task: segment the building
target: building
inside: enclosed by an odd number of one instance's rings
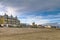
[[[46,24],[45,28],[51,28],[53,26],[47,25]]]
[[[9,16],[6,14],[2,16],[0,14],[0,20],[3,20],[1,21],[0,22],[0,26],[2,24],[7,27],[19,27],[20,25],[20,20],[18,20],[17,16],[15,17],[11,16],[13,15]]]
[[[38,25],[38,28],[46,28],[42,25]]]
[[[45,28],[57,28],[57,26],[47,25],[46,24]]]

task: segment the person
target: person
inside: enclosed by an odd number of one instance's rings
[[[0,26],[1,28],[1,24]]]
[[[6,24],[6,27],[8,27],[8,24]]]
[[[3,27],[3,24],[0,24],[0,27]]]

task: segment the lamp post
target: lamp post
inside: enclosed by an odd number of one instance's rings
[[[7,17],[7,25],[6,25],[8,28],[8,14]]]

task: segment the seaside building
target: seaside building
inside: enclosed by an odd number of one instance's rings
[[[11,16],[13,15],[9,16],[6,14],[5,15],[1,16],[3,15],[0,15],[0,25],[4,25],[6,27],[19,27],[20,25],[20,20],[18,20],[17,16],[15,17]]]

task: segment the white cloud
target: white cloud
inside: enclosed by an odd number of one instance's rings
[[[20,19],[21,21],[21,23],[25,23],[32,24],[32,22],[35,22],[37,24],[43,24],[51,22],[49,20],[39,19],[41,20],[35,19]]]
[[[43,19],[42,20],[43,16],[36,16],[36,17],[33,15],[29,15],[31,16],[25,16],[25,20],[24,18],[20,19],[21,21],[21,23],[25,23],[32,24],[32,22],[35,22],[37,24],[42,24],[49,23],[51,21],[47,19]]]
[[[0,0],[2,3],[3,1],[3,5],[11,6],[12,7],[17,8],[21,11],[31,11],[44,10],[51,10],[55,9],[60,8],[60,0]],[[21,10],[21,7],[25,7],[23,8]]]
[[[36,24],[40,24],[51,23],[51,22],[54,23],[55,22],[60,23],[58,22],[60,19],[60,13],[56,14],[58,15],[53,15],[43,16],[39,16],[31,15],[23,16],[21,17],[26,17],[21,19],[20,19],[22,23],[27,23],[32,24],[32,22],[36,22]]]
[[[16,16],[20,17],[20,16],[24,15],[24,12],[27,11],[27,12],[32,11],[39,11],[43,10],[41,11],[48,10],[50,11],[53,10],[60,8],[60,0],[3,0],[2,3],[4,4],[0,4],[0,15],[4,14],[6,11],[6,14],[11,15],[12,14],[14,16],[18,15]],[[27,16],[23,16],[27,18],[26,19],[22,19],[18,18],[22,21],[21,22],[25,23],[23,22],[28,23],[32,24],[30,23],[35,22],[38,24],[42,24],[47,23],[53,20],[60,20],[60,19],[55,19],[57,18],[48,20],[49,18],[58,17],[56,18],[60,17],[59,13],[58,15],[50,15],[43,17],[45,16],[33,16],[35,15]],[[17,12],[17,13],[16,14],[16,12]],[[44,19],[45,18],[47,19]],[[22,15],[21,15],[21,14],[22,14]]]
[[[10,15],[16,16],[16,11],[15,13],[16,9],[11,7],[6,7],[6,15],[7,13],[10,17]]]

